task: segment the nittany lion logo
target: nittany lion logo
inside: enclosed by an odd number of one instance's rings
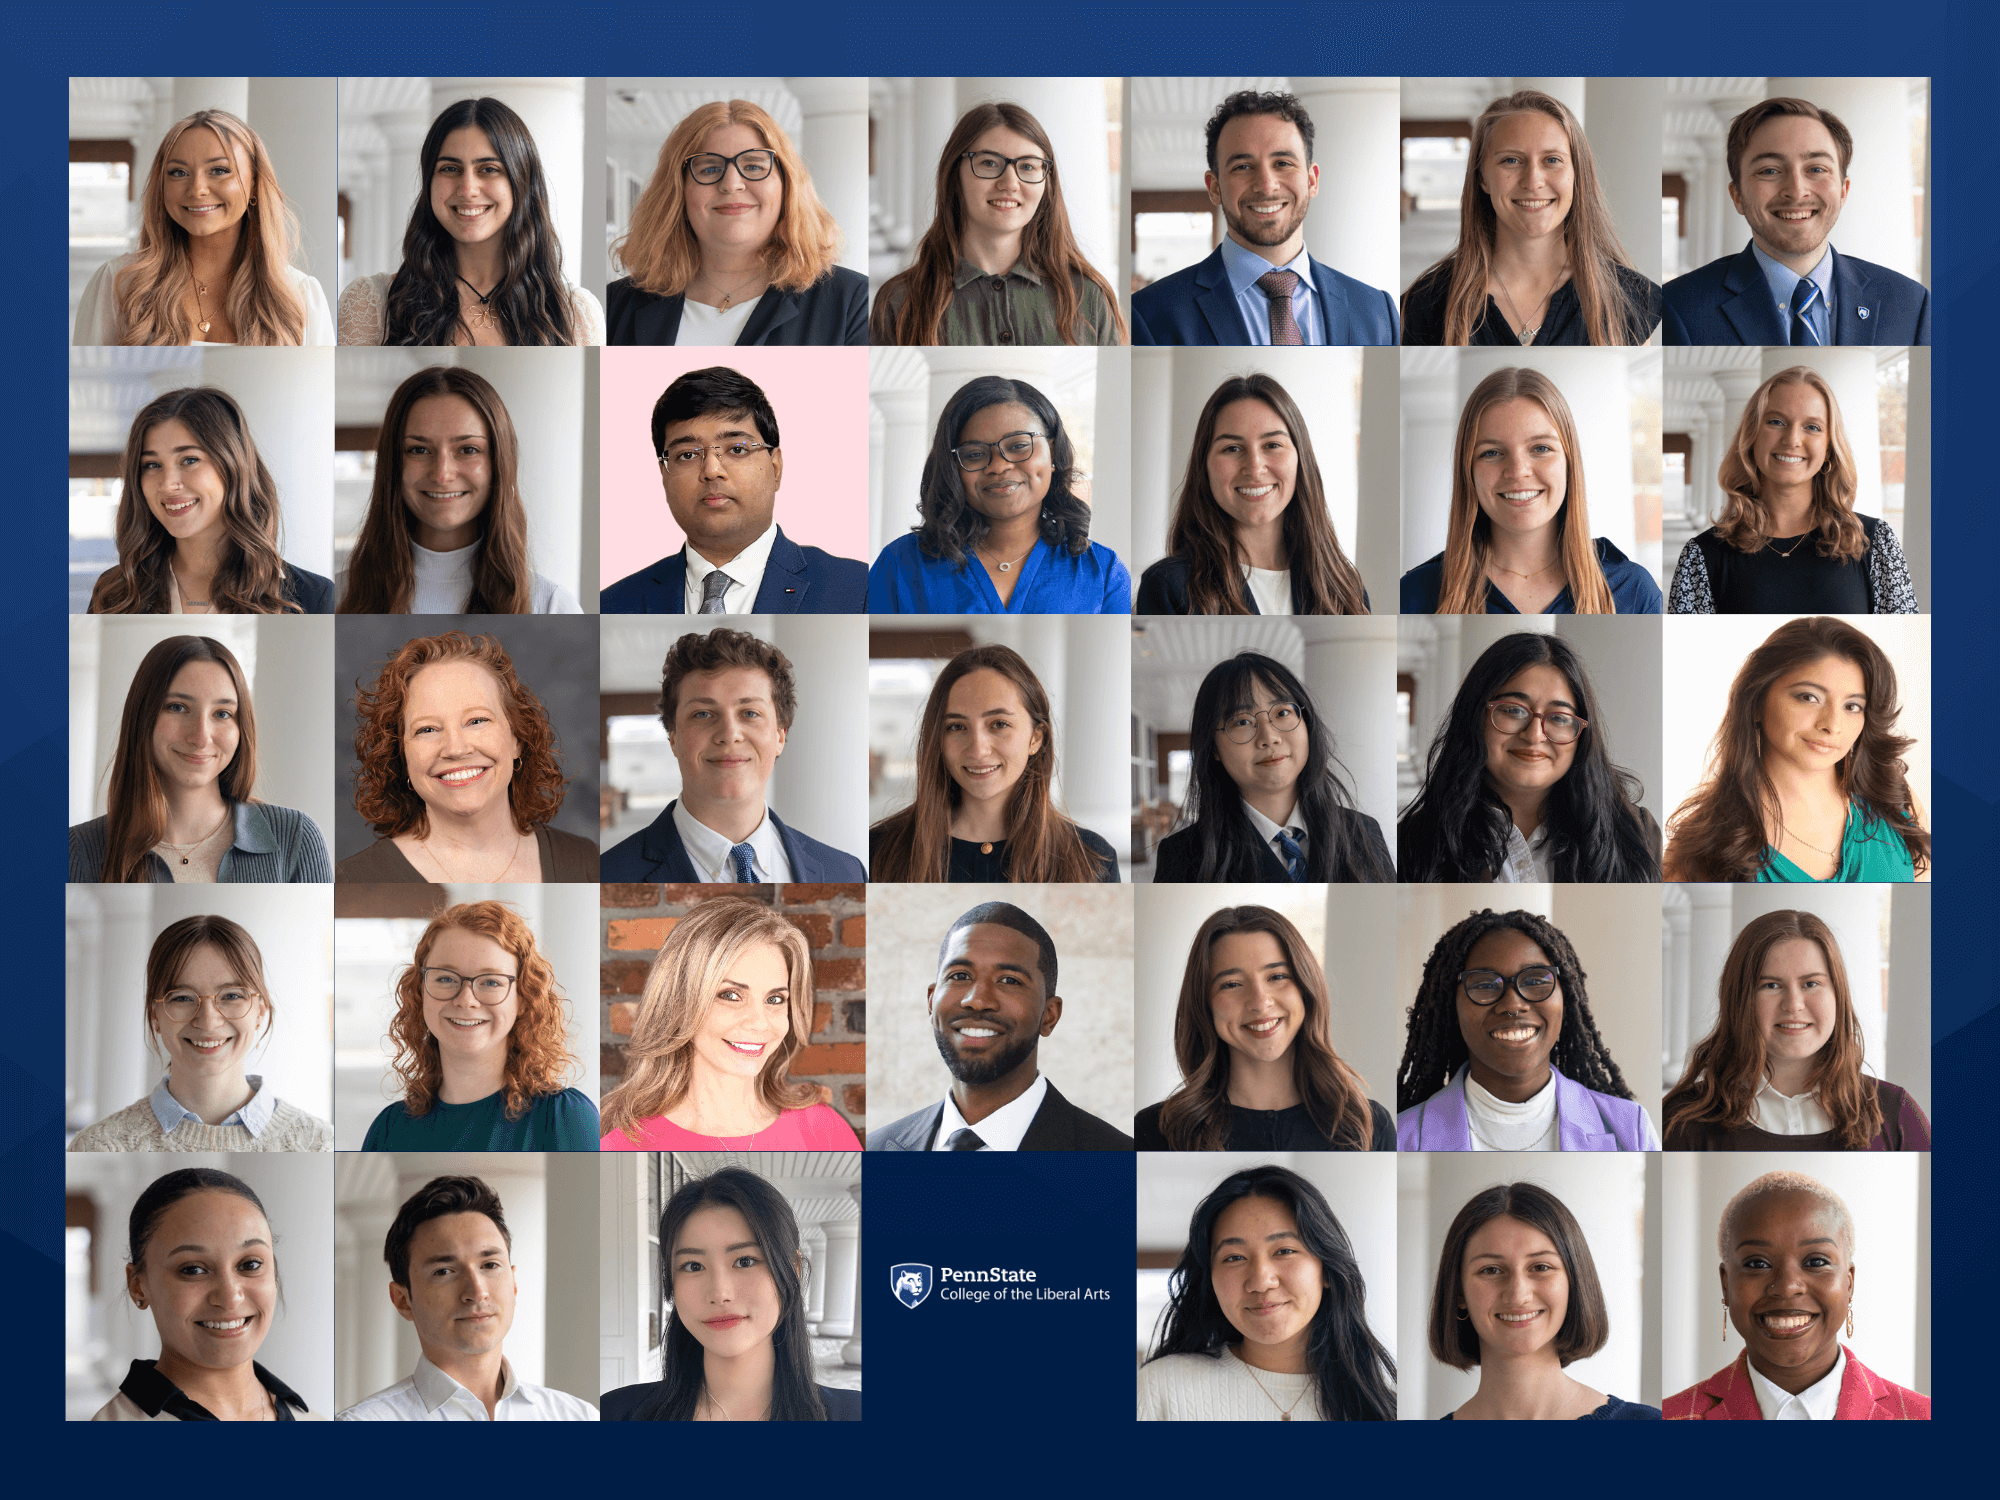
[[[921,1264],[900,1264],[891,1267],[893,1293],[904,1306],[914,1309],[926,1299],[932,1289],[934,1278],[933,1267]]]

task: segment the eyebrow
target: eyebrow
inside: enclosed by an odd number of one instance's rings
[[[1267,154],[1271,158],[1282,157],[1298,158],[1303,155],[1302,149],[1287,146],[1274,149]],[[1256,154],[1248,151],[1238,151],[1223,159],[1226,164],[1242,161],[1255,161],[1260,159]]]
[[[1503,690],[1495,695],[1495,701],[1502,698],[1515,698],[1527,702],[1532,701],[1529,694],[1522,690]],[[1548,700],[1551,706],[1560,707],[1576,711],[1576,705],[1566,699],[1560,698],[1553,698]]]
[[[947,710],[945,716],[946,720],[976,717],[983,718],[1001,714],[1014,715],[1025,715],[1025,709],[1001,705],[983,709],[971,714]]]
[[[724,1247],[723,1254],[732,1253],[739,1250],[759,1248],[757,1242],[753,1240],[735,1243]],[[692,1246],[682,1246],[675,1249],[674,1255],[691,1254],[701,1255],[709,1253],[704,1247]]]
[[[420,1264],[429,1265],[454,1262],[463,1259],[473,1259],[505,1254],[503,1247],[496,1245],[489,1245],[473,1251],[470,1256],[462,1257],[452,1253],[438,1253],[425,1258]]]
[[[1218,432],[1214,436],[1211,443],[1227,440],[1243,441],[1247,435],[1223,432]],[[1281,426],[1255,435],[1259,438],[1267,438],[1276,436],[1289,437],[1289,432]]]
[[[1782,162],[1795,158],[1784,153],[1768,149],[1754,154],[1748,159],[1753,163],[1766,160]],[[1835,152],[1820,148],[1814,148],[1798,155],[1798,159],[1808,160],[1822,158],[1829,160],[1835,160]]]
[[[211,1248],[205,1245],[189,1243],[176,1246],[166,1253],[170,1256],[186,1252],[206,1253]],[[240,1242],[238,1249],[253,1246],[264,1246],[268,1249],[268,1242],[260,1237],[250,1237]]]
[[[1544,1257],[1561,1260],[1560,1254],[1552,1247],[1546,1247],[1523,1252],[1524,1257]],[[1485,1252],[1469,1257],[1474,1262],[1489,1260],[1505,1262],[1508,1258],[1496,1252]]]
[[[1264,1237],[1265,1243],[1283,1239],[1303,1240],[1296,1230],[1279,1230]],[[1217,1250],[1229,1245],[1247,1245],[1251,1242],[1246,1237],[1232,1236],[1218,1240],[1213,1248]]]
[[[1798,680],[1790,685],[1794,687],[1810,687],[1830,696],[1833,696],[1830,688],[1815,681],[1805,680]],[[1866,698],[1866,689],[1843,695],[1847,698]]]
[[[227,163],[231,160],[227,152],[214,155],[208,158],[198,160],[204,164],[220,161]],[[179,164],[184,165],[188,164],[188,159],[173,156],[168,158],[168,164]]]
[[[695,434],[683,432],[679,434],[670,436],[665,441],[665,446],[670,447],[682,444],[701,445],[703,440]],[[717,439],[742,438],[755,438],[756,434],[744,429],[729,429],[717,434]]]
[[[193,704],[199,701],[196,695],[182,690],[170,690],[166,696],[167,700],[172,701],[176,700]],[[232,695],[224,695],[212,700],[218,704],[234,706],[238,700]]]
[[[1212,980],[1221,978],[1233,974],[1248,974],[1252,970],[1239,966],[1216,971],[1212,976]],[[1286,968],[1292,966],[1282,959],[1259,966],[1259,971],[1277,968]]]
[[[452,442],[471,440],[486,441],[488,436],[484,432],[459,434],[440,440],[421,433],[406,431],[404,435],[404,441],[435,442],[439,441]]]
[[[1559,434],[1549,431],[1532,434],[1522,441],[1552,440],[1560,442]],[[1475,446],[1482,444],[1504,445],[1505,440],[1482,434],[1475,439]]]
[[[202,451],[202,445],[194,443],[178,445],[167,451],[173,452]],[[150,447],[146,447],[141,450],[142,456],[160,451]]]
[[[1739,1250],[1750,1246],[1771,1247],[1773,1242],[1761,1239],[1744,1239],[1738,1241],[1737,1246]],[[1836,1238],[1829,1236],[1802,1240],[1797,1243],[1801,1245],[1832,1244],[1837,1246],[1838,1242]]]
[[[476,164],[490,162],[505,165],[497,155],[472,158],[470,159]],[[452,162],[462,164],[467,159],[449,155],[442,154],[437,158],[437,162]]]
[[[1828,978],[1829,976],[1826,971],[1808,971],[1797,976],[1802,979],[1809,978]],[[1757,976],[1760,981],[1767,979],[1779,979],[1787,977],[1773,973],[1762,973]]]
[[[998,970],[1018,973],[1033,978],[1038,971],[1026,965],[1006,960],[999,960],[991,966]],[[972,960],[962,955],[947,958],[943,968],[948,969],[956,967],[973,967]]]
[[[725,976],[719,981],[720,985],[752,990],[756,988],[747,982]],[[790,988],[789,980],[785,983],[771,988],[767,993],[772,994],[788,992]]]

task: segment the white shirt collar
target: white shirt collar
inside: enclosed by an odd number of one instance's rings
[[[1776,1090],[1766,1077],[1753,1099],[1750,1123],[1759,1129],[1774,1135],[1801,1136],[1827,1133],[1833,1129],[1833,1121],[1810,1090],[1797,1096],[1787,1096]]]
[[[779,529],[775,523],[721,568],[733,582],[722,597],[726,614],[754,613],[754,603]],[[700,613],[707,575],[717,569],[697,549],[685,544],[683,550],[686,563],[685,610],[691,615]]]
[[[276,1098],[265,1090],[262,1075],[247,1075],[246,1080],[254,1091],[250,1101],[222,1121],[221,1126],[240,1125],[255,1138],[260,1137],[273,1118],[277,1103]],[[171,1135],[184,1120],[191,1120],[202,1125],[199,1117],[186,1109],[169,1091],[167,1078],[163,1078],[149,1097],[149,1103],[163,1134]]]
[[[1510,818],[1507,823],[1508,839],[1504,861],[1496,877],[1499,882],[1528,883],[1553,881],[1552,861],[1548,851],[1549,839],[1546,824],[1539,825],[1532,839],[1524,837]]]
[[[1297,813],[1296,803],[1288,812],[1286,821],[1282,824],[1272,821],[1258,809],[1245,800],[1242,807],[1265,847],[1278,854],[1275,840],[1281,832],[1288,832],[1303,850],[1307,845],[1307,832],[1303,826],[1294,821]]]
[[[968,1125],[949,1091],[945,1097],[942,1116],[932,1150],[950,1151],[950,1140],[959,1130],[972,1129],[985,1144],[983,1149],[995,1151],[1016,1151],[1046,1096],[1048,1089],[1047,1076],[1038,1074],[1033,1083],[1018,1097],[974,1125]]]
[[[435,1412],[450,1401],[458,1400],[461,1404],[469,1403],[484,1415],[484,1404],[479,1397],[421,1354],[411,1381],[428,1412]],[[499,1402],[504,1403],[515,1397],[521,1390],[510,1364],[502,1358],[502,1389]]]
[[[674,805],[674,823],[699,878],[706,883],[735,883],[737,878],[730,852],[733,847],[730,840],[701,823],[688,810],[684,801],[677,800]],[[753,852],[752,868],[760,882],[783,883],[791,879],[792,873],[781,837],[767,808],[756,829],[746,839]]]
[[[1818,1382],[1796,1395],[1783,1391],[1756,1369],[1754,1362],[1745,1360],[1760,1413],[1764,1420],[1835,1420],[1846,1358],[1842,1347],[1830,1372]]]

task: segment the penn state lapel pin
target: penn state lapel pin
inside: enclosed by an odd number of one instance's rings
[[[1857,317],[1864,320],[1870,316],[1870,311],[1866,306],[1857,308]]]

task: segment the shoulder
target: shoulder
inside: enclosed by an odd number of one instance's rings
[[[1850,1388],[1859,1386],[1873,1395],[1873,1409],[1867,1415],[1872,1419],[1911,1420],[1931,1420],[1931,1399],[1887,1379],[1867,1368],[1847,1349],[1848,1367],[1842,1382],[1842,1407],[1846,1406]]]
[[[73,883],[96,883],[101,877],[106,850],[106,817],[100,816],[69,828],[69,867],[68,880]]]
[[[553,865],[553,880],[560,882],[595,882],[600,878],[598,846],[588,838],[548,825],[541,825],[537,831],[548,843]]]
[[[157,1119],[148,1100],[142,1099],[83,1129],[66,1148],[72,1152],[113,1152],[152,1149],[162,1140]]]
[[[867,565],[859,560],[839,556],[809,544],[792,543],[803,557],[808,571],[822,578],[831,578],[858,583],[866,581]]]
[[[786,1113],[794,1116],[798,1134],[802,1137],[801,1149],[822,1150],[855,1150],[860,1148],[860,1141],[852,1127],[831,1105],[822,1103]]]
[[[800,293],[801,298],[813,303],[828,301],[844,307],[858,302],[865,303],[870,282],[866,276],[845,266],[835,265]]]
[[[1632,306],[1650,309],[1653,323],[1657,323],[1663,288],[1633,267],[1615,263],[1612,267],[1622,293]]]
[[[1407,614],[1435,614],[1441,589],[1443,554],[1439,553],[1402,575],[1399,588],[1399,612]]]
[[[1160,1123],[1164,1105],[1164,1101],[1144,1107],[1135,1115],[1133,1135],[1136,1149],[1143,1151],[1163,1151],[1171,1149],[1164,1136]]]
[[[1372,1140],[1371,1149],[1378,1151],[1393,1151],[1397,1149],[1397,1122],[1386,1107],[1378,1101],[1370,1098],[1368,1102],[1372,1129]]]
[[[72,341],[74,345],[103,345],[116,343],[118,339],[118,317],[117,278],[134,259],[134,252],[128,252],[105,262],[92,274],[79,301]]]
[[[1720,289],[1734,263],[1749,252],[1745,250],[1722,256],[1669,281],[1662,289],[1663,298],[1668,302],[1683,305],[1691,300],[1711,296]]]
[[[1838,267],[1862,275],[1878,293],[1887,292],[1906,302],[1920,302],[1929,298],[1929,290],[1919,281],[1899,271],[1852,256],[1841,254],[1836,250]]]
[[[382,343],[387,295],[394,278],[394,272],[383,272],[356,278],[343,289],[337,303],[340,344],[347,345],[376,345]]]
[[[573,1086],[557,1092],[536,1097],[530,1109],[531,1114],[539,1119],[562,1123],[579,1121],[590,1125],[593,1142],[597,1137],[598,1113],[596,1106],[584,1092]]]
[[[571,303],[572,313],[576,323],[576,346],[601,346],[605,341],[605,316],[603,307],[594,293],[578,284],[566,281],[565,289]]]
[[[862,1392],[817,1385],[817,1389],[830,1421],[862,1421]]]
[[[1663,1416],[1660,1408],[1623,1400],[1614,1394],[1607,1394],[1606,1402],[1586,1419],[1609,1420],[1660,1420]]]
[[[1170,555],[1151,564],[1141,575],[1134,613],[1147,614],[1185,614],[1188,608],[1187,582],[1190,562],[1184,557]]]
[[[282,593],[307,615],[330,614],[334,612],[334,585],[325,577],[285,562],[283,567]]]
[[[598,1408],[599,1419],[606,1421],[625,1421],[635,1419],[640,1407],[660,1388],[653,1381],[618,1387],[601,1395]]]
[[[1137,1375],[1138,1394],[1143,1401],[1148,1395],[1163,1398],[1195,1388],[1209,1387],[1229,1379],[1231,1374],[1228,1362],[1218,1357],[1200,1353],[1176,1353],[1161,1355],[1142,1364]]]
[[[336,883],[359,882],[387,883],[421,881],[422,877],[390,838],[380,838],[365,849],[336,863],[334,876]]]
[[[1135,1144],[1132,1138],[1109,1123],[1068,1101],[1051,1081],[1047,1095],[1037,1113],[1037,1124],[1045,1114],[1066,1117],[1075,1136],[1075,1144],[1068,1149],[1120,1151],[1134,1151]]]
[[[1132,300],[1135,311],[1142,310],[1152,313],[1161,313],[1178,304],[1192,299],[1205,270],[1211,266],[1220,269],[1221,257],[1219,248],[1197,263],[1173,272],[1132,293]]]
[[[407,1376],[394,1384],[360,1399],[352,1405],[336,1412],[333,1421],[390,1421],[403,1420],[399,1410],[410,1397],[414,1387],[414,1378]]]
[[[1077,830],[1079,837],[1091,854],[1106,866],[1107,873],[1102,876],[1103,881],[1115,883],[1118,879],[1118,856],[1111,843],[1089,828],[1078,823]]]
[[[266,1137],[275,1136],[285,1142],[278,1150],[331,1151],[333,1147],[333,1131],[330,1123],[284,1100],[279,1098]]]
[[[362,1147],[363,1151],[394,1149],[396,1136],[407,1122],[418,1117],[411,1115],[403,1101],[398,1099],[384,1106],[370,1123]]]
[[[1161,841],[1154,851],[1155,869],[1153,879],[1157,882],[1190,880],[1197,855],[1197,838],[1193,828],[1185,828],[1169,835]]]
[[[941,1114],[943,1104],[940,1100],[888,1124],[868,1131],[865,1146],[869,1150],[923,1151],[926,1147],[928,1134]]]
[[[1447,257],[1421,274],[1405,293],[1403,301],[1403,342],[1407,345],[1434,345],[1443,342],[1444,319],[1456,257]]]
[[[1663,599],[1657,583],[1642,565],[1629,559],[1609,539],[1598,537],[1593,544],[1597,558],[1611,591],[1617,612],[1623,614],[1660,614],[1663,608]]]

